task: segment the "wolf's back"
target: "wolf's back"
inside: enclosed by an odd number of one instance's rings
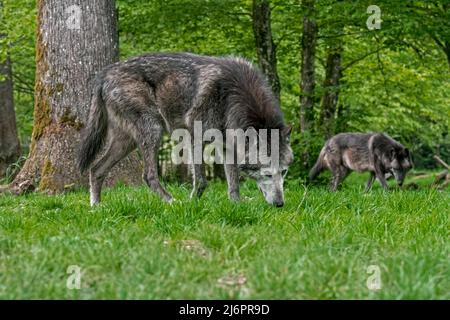
[[[95,83],[91,100],[89,117],[86,126],[82,135],[80,147],[78,155],[78,167],[83,174],[90,166],[103,145],[106,136],[108,121],[105,105],[102,95],[102,78],[98,77],[95,82]]]

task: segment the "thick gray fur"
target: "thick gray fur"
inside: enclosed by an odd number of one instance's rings
[[[79,166],[82,172],[90,168],[91,205],[100,202],[101,186],[106,176],[112,167],[136,148],[140,149],[144,163],[144,179],[150,188],[163,199],[170,202],[173,198],[160,184],[157,168],[157,158],[163,132],[171,132],[176,129],[184,128],[192,132],[194,121],[202,121],[204,131],[211,128],[218,129],[225,133],[226,129],[246,129],[252,127],[256,129],[281,129],[279,170],[270,175],[255,173],[255,169],[237,165],[224,165],[229,189],[229,195],[232,200],[239,200],[239,181],[240,171],[248,172],[255,179],[274,179],[275,174],[279,175],[286,170],[293,158],[289,143],[290,127],[285,126],[280,108],[264,76],[247,61],[241,58],[231,57],[218,58],[184,53],[150,53],[110,65],[98,74],[94,85],[89,118],[81,144],[79,155]],[[206,187],[206,181],[202,165],[192,165],[193,183],[192,196],[201,196]],[[279,206],[283,204],[282,177],[280,189],[272,190],[266,200],[272,204]],[[106,141],[106,151],[103,157],[92,164]]]
[[[332,172],[332,178],[330,188],[332,191],[336,191],[337,187],[347,176],[351,171],[366,172],[370,172],[370,176],[365,189],[366,192],[370,190],[376,177],[380,182],[384,189],[388,191],[388,186],[386,180],[386,176],[393,175],[400,186],[402,185],[407,172],[411,169],[412,165],[411,154],[407,148],[387,135],[382,133],[341,133],[329,139],[325,144],[321,151],[316,163],[309,173],[311,181],[324,170],[327,169]]]

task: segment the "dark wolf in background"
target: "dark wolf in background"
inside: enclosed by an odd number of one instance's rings
[[[329,139],[325,144],[321,151],[316,163],[309,173],[310,180],[314,179],[321,172],[326,169],[332,171],[331,190],[336,191],[337,187],[347,176],[352,171],[364,172],[369,170],[370,176],[365,189],[366,192],[370,190],[376,176],[384,189],[388,190],[386,176],[393,174],[399,186],[403,184],[406,174],[412,167],[412,162],[409,150],[399,143],[385,134],[381,133],[341,133]]]
[[[183,128],[189,130],[193,136],[194,121],[202,121],[203,131],[213,128],[221,130],[224,134],[226,129],[280,129],[279,168],[269,174],[264,174],[262,168],[225,164],[225,171],[228,184],[229,195],[232,200],[239,200],[239,172],[244,171],[257,180],[268,202],[278,206],[283,205],[283,173],[294,159],[289,143],[290,127],[285,126],[280,108],[267,82],[261,73],[253,68],[249,62],[240,58],[218,58],[182,53],[150,53],[108,66],[97,75],[92,97],[89,119],[81,144],[79,156],[79,166],[82,172],[90,168],[91,205],[100,202],[101,188],[104,179],[114,165],[136,148],[140,149],[144,163],[144,179],[150,188],[163,199],[170,202],[173,198],[160,184],[157,168],[157,159],[163,133]],[[207,185],[202,164],[192,164],[193,190],[191,196],[201,196]],[[105,141],[107,141],[106,151],[103,157],[91,166]]]

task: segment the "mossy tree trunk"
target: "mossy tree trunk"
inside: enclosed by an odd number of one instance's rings
[[[0,179],[5,176],[8,166],[19,158],[21,152],[20,148],[20,144],[17,133],[15,112],[14,107],[13,83],[12,76],[11,63],[8,58],[6,61],[0,64]]]
[[[313,111],[315,99],[315,87],[316,83],[315,76],[315,64],[316,50],[318,27],[315,18],[315,0],[303,0],[302,4],[304,12],[303,21],[303,32],[301,42],[301,61],[300,84],[300,129],[303,134],[310,132],[313,128],[314,115]],[[304,150],[301,156],[303,166],[308,168],[310,160],[310,154],[309,150]]]
[[[109,0],[88,1],[76,0],[37,0],[38,12],[36,50],[36,69],[34,125],[29,157],[11,186],[13,192],[22,193],[31,189],[53,193],[60,192],[68,188],[87,184],[87,177],[81,176],[76,166],[76,155],[80,139],[80,131],[85,125],[89,111],[89,106],[92,84],[97,72],[107,65],[118,61],[118,39],[115,1]],[[141,165],[135,153],[116,166],[105,182],[110,185],[118,181],[130,184],[141,183]]]

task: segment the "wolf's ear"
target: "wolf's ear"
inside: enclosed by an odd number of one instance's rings
[[[281,129],[281,133],[282,137],[287,138],[289,138],[291,134],[293,126],[291,125],[293,124],[288,124],[290,125],[285,126]]]
[[[394,148],[391,148],[390,151],[389,155],[391,160],[394,160],[396,156],[396,152]]]
[[[408,160],[411,160],[411,154],[409,149],[408,148],[404,148],[404,154]]]
[[[408,148],[405,148],[405,154],[406,154],[409,161],[412,167],[414,166],[414,165],[411,152],[410,151]]]

